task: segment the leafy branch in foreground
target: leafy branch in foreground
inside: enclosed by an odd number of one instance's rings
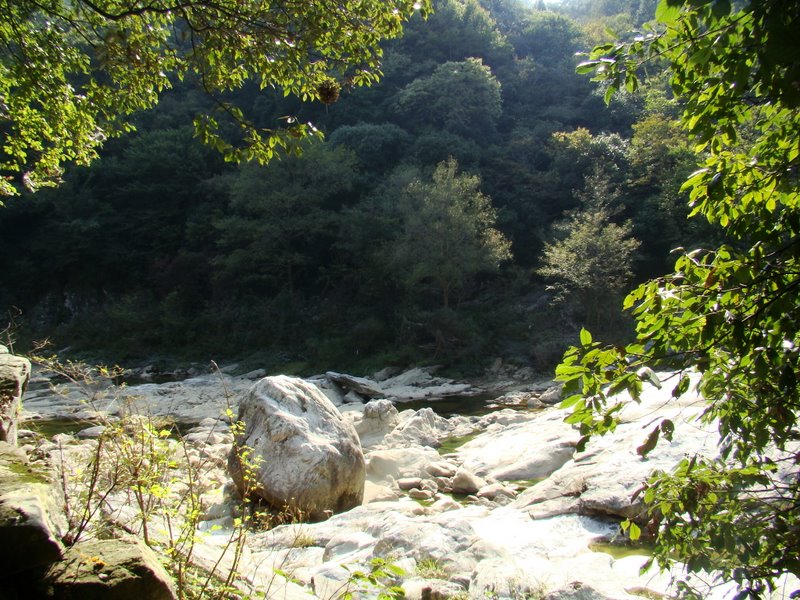
[[[623,348],[602,346],[582,331],[581,345],[568,350],[556,374],[565,384],[565,405],[574,407],[569,420],[581,427],[583,445],[591,436],[613,430],[626,390],[635,401],[655,367],[679,371],[680,377],[672,393],[676,398],[690,387],[689,371],[699,372],[698,390],[708,402],[701,419],[718,424],[720,441],[718,457],[688,457],[670,473],[654,473],[643,494],[651,530],[657,531],[654,557],[664,569],[679,560],[692,572],[715,570],[720,579],[739,583],[739,598],[762,596],[784,574],[800,575],[800,427],[800,293],[800,97],[797,26],[800,21],[800,3],[774,0],[733,5],[728,0],[660,0],[656,24],[632,42],[597,47],[577,69],[609,84],[608,98],[622,86],[635,91],[645,66],[668,64],[672,91],[683,103],[682,124],[693,141],[701,166],[683,186],[690,194],[692,214],[724,228],[727,244],[711,249],[680,250],[673,273],[645,283],[631,293],[623,304],[637,319],[637,341]],[[630,537],[638,537],[641,524],[628,524]],[[656,434],[642,449],[657,443]]]
[[[348,0],[336,3],[248,0],[197,1],[155,0],[146,3],[133,0],[56,0],[45,2],[30,0],[0,1],[0,128],[4,133],[0,156],[0,197],[56,184],[66,163],[88,164],[107,138],[133,129],[128,117],[137,111],[154,107],[163,91],[187,78],[211,96],[215,106],[214,114],[198,115],[194,124],[199,138],[221,151],[228,160],[269,160],[279,148],[298,152],[297,139],[320,133],[310,124],[287,118],[285,126],[267,128],[257,125],[225,96],[252,81],[262,90],[274,88],[302,100],[336,101],[341,85],[357,86],[373,84],[380,76],[381,41],[400,35],[403,22],[418,10],[425,14],[430,8],[430,0]]]

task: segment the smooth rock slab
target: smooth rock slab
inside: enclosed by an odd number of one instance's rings
[[[526,422],[507,425],[487,430],[484,434],[464,444],[456,452],[466,468],[478,475],[504,481],[527,480],[539,479],[547,476],[558,469],[573,457],[575,444],[580,436],[574,428],[563,421],[567,413],[563,411],[551,410],[531,416]]]
[[[329,371],[325,374],[329,380],[339,385],[343,388],[369,398],[384,398],[386,395],[381,388],[380,385],[375,382],[365,378]]]
[[[17,427],[19,418],[21,397],[31,376],[31,364],[27,359],[10,354],[5,346],[0,345],[0,441],[5,441],[13,444],[17,444]]]
[[[0,561],[3,577],[41,567],[45,567],[63,556],[64,547],[61,541],[67,530],[67,523],[63,511],[63,496],[43,465],[31,464],[22,450],[4,442],[0,442]]]
[[[255,384],[248,395],[240,403],[238,421],[244,422],[244,432],[238,438],[235,446],[252,448],[256,481],[251,485],[246,484],[238,454],[233,450],[229,459],[229,469],[240,493],[258,496],[276,508],[298,510],[313,521],[360,505],[363,499],[365,476],[365,462],[359,439],[353,426],[315,385],[301,379],[284,376],[266,377]]]

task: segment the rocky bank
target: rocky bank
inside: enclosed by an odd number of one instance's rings
[[[483,392],[465,384],[438,378],[424,370],[365,379],[332,372],[307,381],[283,379],[277,383],[322,391],[345,429],[355,433],[363,459],[363,490],[348,491],[348,509],[316,522],[288,524],[249,534],[239,569],[251,590],[264,592],[269,598],[335,599],[348,589],[353,569],[366,569],[375,557],[390,560],[406,571],[398,580],[408,598],[545,598],[549,600],[615,600],[668,597],[674,590],[671,575],[652,569],[639,573],[647,557],[645,549],[621,558],[598,549],[619,536],[619,520],[638,516],[642,506],[632,496],[654,468],[668,469],[688,453],[716,454],[718,437],[713,427],[702,427],[696,422],[704,402],[691,390],[674,401],[666,389],[649,388],[639,404],[630,405],[622,414],[622,423],[613,434],[591,441],[583,452],[576,452],[577,430],[564,422],[565,412],[551,405],[558,391],[541,384],[516,385],[517,391],[503,395],[498,404],[513,404],[482,416],[442,418],[430,408],[403,410],[403,400]],[[232,480],[227,468],[234,436],[229,425],[242,400],[255,390],[277,385],[275,379],[263,380],[263,371],[237,376],[218,372],[169,383],[133,385],[121,388],[99,385],[90,392],[65,382],[56,395],[51,378],[35,372],[24,402],[24,428],[35,428],[37,420],[92,418],[102,413],[114,417],[127,410],[169,418],[180,424],[191,455],[204,462],[203,529],[194,558],[206,566],[233,560],[223,552],[235,517],[231,501]],[[88,428],[74,435],[60,434],[51,441],[37,441],[27,432],[22,437],[29,453],[79,455],[97,433]],[[636,452],[655,421],[670,418],[680,433],[642,459]],[[731,597],[733,586],[723,585],[707,592],[710,599]],[[301,423],[311,433],[302,446],[332,445]],[[265,475],[276,460],[275,450],[264,450]],[[798,583],[791,582],[773,598],[786,598]],[[306,408],[294,409],[292,419],[301,420]]]

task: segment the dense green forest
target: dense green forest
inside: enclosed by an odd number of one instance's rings
[[[266,166],[230,163],[195,138],[190,117],[211,102],[207,96],[178,81],[155,108],[135,116],[136,132],[108,142],[92,166],[69,170],[61,186],[8,200],[0,213],[0,305],[20,347],[48,337],[56,347],[105,360],[252,358],[272,368],[365,370],[383,365],[435,361],[472,370],[485,368],[497,358],[543,371],[552,367],[583,325],[622,341],[629,327],[619,311],[620,299],[633,283],[664,272],[671,248],[709,242],[716,234],[701,223],[687,222],[687,197],[679,190],[696,161],[677,120],[681,110],[659,78],[604,105],[603,89],[575,72],[579,52],[639,27],[654,15],[656,0],[614,0],[528,4],[511,0],[438,0],[430,18],[414,17],[401,38],[386,43],[381,82],[366,89],[339,82],[325,102],[301,103],[276,91],[247,87],[230,98],[269,128],[289,115],[315,124],[326,139],[305,144],[302,156],[283,156]]]

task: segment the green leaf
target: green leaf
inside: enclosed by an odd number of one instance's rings
[[[597,66],[601,63],[597,60],[592,60],[579,63],[576,68],[576,73],[581,75],[590,74],[594,72],[597,68]]]
[[[642,457],[642,458],[646,458],[647,454],[655,448],[657,444],[660,432],[660,428],[656,426],[651,432],[646,439],[644,443],[636,448],[636,453]]]
[[[671,0],[660,0],[656,8],[655,15],[655,19],[660,22],[668,25],[673,24],[677,21],[681,14],[680,5],[675,3]]]
[[[591,437],[590,435],[585,435],[580,438],[576,444],[575,449],[576,452],[583,452],[588,442],[590,441]]]
[[[691,381],[689,375],[683,374],[678,383],[675,387],[672,392],[672,397],[677,398],[687,392]]]
[[[583,394],[574,394],[564,399],[559,405],[560,408],[570,408],[578,403],[583,400]]]
[[[716,19],[720,19],[730,14],[731,10],[731,4],[730,0],[715,0],[712,7],[712,13]]]
[[[589,347],[592,343],[592,336],[590,332],[583,327],[580,332],[580,338],[581,344],[585,347]]]
[[[581,375],[586,371],[585,367],[578,365],[569,365],[561,364],[557,366],[555,373],[557,379],[571,378],[577,375]]]

